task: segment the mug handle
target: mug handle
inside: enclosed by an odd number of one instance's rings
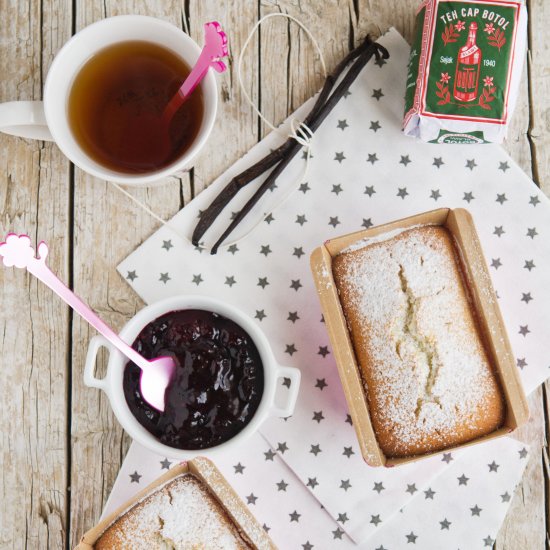
[[[47,125],[44,110],[44,106],[42,101],[14,101],[10,102],[0,103],[0,131],[4,133],[25,138],[37,139],[48,141],[54,141]]]
[[[291,382],[285,404],[280,407],[273,404],[271,410],[274,415],[280,417],[288,417],[292,415],[294,411],[299,391],[301,377],[301,373],[299,369],[292,367],[277,365],[276,370],[276,379],[278,380],[282,378],[289,378]]]
[[[100,347],[104,347],[111,351],[111,347],[107,339],[100,335],[96,335],[91,339],[86,358],[83,378],[86,386],[101,389],[109,396],[107,381],[106,383],[107,373],[103,379],[95,378],[95,371],[97,354]]]

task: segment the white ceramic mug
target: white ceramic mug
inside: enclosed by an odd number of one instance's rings
[[[133,439],[157,454],[179,460],[185,460],[201,455],[212,456],[236,447],[257,430],[263,421],[270,416],[287,417],[293,413],[298,394],[301,376],[299,369],[278,365],[266,337],[250,317],[231,305],[209,297],[188,295],[172,297],[153,304],[139,311],[125,326],[120,333],[121,339],[131,345],[146,325],[161,316],[172,311],[196,309],[214,312],[232,320],[248,333],[258,350],[262,361],[264,377],[264,387],[260,403],[254,415],[247,425],[231,439],[217,446],[198,450],[181,450],[163,444],[140,424],[131,411],[126,401],[123,389],[123,375],[128,359],[102,336],[95,336],[89,344],[84,373],[84,381],[87,386],[102,389],[107,395],[114,413],[123,427]],[[101,379],[95,378],[96,355],[101,346],[107,348],[110,353],[105,376]],[[283,378],[289,378],[291,383],[285,397],[286,402],[281,406],[275,404],[277,381]]]
[[[97,22],[85,28],[73,36],[60,50],[53,61],[46,80],[43,97],[45,101],[14,101],[0,104],[0,131],[21,137],[55,141],[64,154],[76,165],[85,171],[100,178],[125,184],[149,184],[183,169],[204,145],[213,127],[217,108],[217,91],[215,77],[210,70],[202,82],[204,108],[203,119],[195,140],[187,150],[171,164],[159,170],[143,174],[128,174],[107,168],[98,163],[85,153],[76,140],[70,128],[67,115],[68,97],[75,77],[86,62],[98,51],[115,43],[136,40],[153,42],[174,52],[190,66],[194,65],[200,54],[200,47],[180,29],[169,23],[152,17],[130,15],[108,18]]]

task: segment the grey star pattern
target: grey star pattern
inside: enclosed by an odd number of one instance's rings
[[[352,419],[350,414],[348,414],[347,413],[345,422],[351,425],[353,425]]]
[[[266,289],[264,288],[269,285],[269,283],[267,277],[261,277],[263,278],[258,278],[258,282],[256,286],[260,286],[262,289]]]
[[[498,465],[493,459],[492,463],[488,464],[489,472],[497,472],[500,465]]]
[[[316,477],[312,478],[308,478],[307,486],[311,487],[313,490],[319,484],[317,481]]]
[[[163,240],[163,244],[161,248],[166,249],[164,250],[169,251],[173,246],[172,241],[170,240]]]
[[[171,279],[168,273],[160,273],[159,281],[164,283],[165,284]]]
[[[409,194],[406,187],[402,188],[398,188],[398,191],[397,196],[403,199]]]
[[[527,449],[525,447],[518,451],[520,459],[523,459],[527,457],[528,453]]]
[[[140,483],[140,478],[143,476],[136,471],[133,472],[135,473],[129,474],[130,480],[131,478],[131,483]]]
[[[298,320],[301,318],[298,315],[297,311],[294,312],[289,312],[288,315],[287,320],[291,321],[293,324]]]
[[[299,518],[301,517],[301,513],[300,515],[295,509],[295,511],[289,514],[290,518],[290,522],[299,522]]]
[[[403,164],[406,168],[408,164],[412,162],[409,155],[404,155],[406,156],[401,155],[401,159],[399,162],[399,164]]]
[[[471,514],[473,516],[477,516],[479,517],[482,510],[477,504],[474,507],[470,508]]]
[[[350,91],[348,90],[350,89],[346,90],[343,94],[343,97],[344,99],[351,95],[352,95]]]
[[[530,196],[529,204],[533,205],[535,207],[541,202],[537,195],[533,195],[535,196]]]
[[[273,460],[276,455],[276,453],[271,449],[267,450],[269,451],[264,452],[265,460],[268,461],[273,461]]]
[[[303,550],[313,550],[314,546],[313,544],[309,543],[309,541],[305,541],[307,542],[303,544],[302,545]]]
[[[265,217],[264,222],[266,222],[269,226],[275,219],[271,213],[270,213]]]
[[[429,499],[433,500],[433,498],[436,493],[435,491],[434,491],[430,488],[428,488],[428,489],[424,491],[425,497],[425,499]]]
[[[495,258],[497,259],[492,259],[491,263],[491,267],[495,268],[495,270],[499,270],[497,269],[502,266],[502,262],[501,262],[500,258]]]
[[[341,223],[339,220],[338,216],[334,216],[336,217],[330,217],[328,224],[329,225],[330,225],[334,228],[335,228]]]
[[[533,299],[530,292],[526,293],[522,293],[522,296],[521,301],[525,302],[527,304]]]
[[[452,522],[449,522],[445,517],[443,520],[439,522],[441,526],[441,530],[449,530],[449,528]]]
[[[342,454],[348,458],[355,454],[351,446],[349,447],[344,446],[344,450]]]
[[[438,188],[435,190],[431,190],[430,198],[431,198],[435,201],[437,201],[442,196]]]
[[[236,280],[234,276],[226,276],[225,278],[225,282],[224,284],[229,286],[231,288],[235,283],[236,285]]]
[[[511,499],[511,497],[508,492],[503,493],[505,494],[500,495],[502,500],[502,503],[509,502]]]
[[[202,254],[202,251],[205,250],[204,243],[205,242],[200,242],[198,245],[194,246],[194,250],[199,252],[199,254]]]
[[[509,167],[508,162],[501,162],[499,163],[499,167],[498,169],[503,171],[504,172],[509,169]]]
[[[528,228],[526,237],[527,236],[530,237],[532,239],[534,239],[535,236],[538,235],[537,231],[535,227],[531,228]]]
[[[381,98],[382,97],[384,97],[384,95],[381,88],[379,89],[373,89],[373,92],[371,97],[375,98],[378,102]]]
[[[271,528],[269,527],[264,523],[262,526],[262,527],[267,534]]]
[[[293,290],[298,291],[303,285],[301,284],[300,279],[296,279],[298,280],[291,280],[290,288],[295,289]]]
[[[347,492],[347,490],[351,488],[352,486],[350,482],[350,479],[345,479],[347,480],[341,480],[340,488]]]
[[[349,519],[347,515],[347,513],[339,513],[337,519],[338,522],[344,524],[345,524],[346,521],[349,521]]]
[[[517,361],[517,367],[521,369],[523,369],[526,365],[527,367],[527,363],[525,358],[518,358]]]
[[[256,310],[255,314],[255,318],[261,321],[267,316],[264,309],[260,310]]]
[[[342,120],[338,120],[337,128],[342,130],[342,131],[349,126],[346,119]]]
[[[235,474],[243,474],[245,468],[244,464],[243,466],[240,462],[232,467],[235,469]]]
[[[127,279],[132,282],[137,278],[138,278],[138,275],[137,275],[135,270],[131,271],[128,271],[127,274],[126,279]]]
[[[492,547],[494,544],[495,542],[496,541],[489,536],[487,538],[483,539],[484,543],[484,546]]]
[[[299,259],[305,254],[303,250],[303,247],[294,247],[294,251],[292,255],[297,257]]]
[[[343,190],[341,184],[336,184],[338,185],[333,185],[332,188],[331,192],[337,195],[339,195]]]
[[[335,155],[334,160],[339,162],[340,165],[346,158],[343,152],[336,152]]]
[[[305,215],[297,215],[295,223],[297,223],[301,226],[303,226],[306,222],[307,224],[307,220]]]
[[[501,193],[503,194],[497,194],[496,202],[500,203],[502,205],[508,200],[506,197],[505,193]]]
[[[434,157],[432,165],[436,166],[438,169],[444,164],[445,164],[441,157]]]
[[[381,125],[379,123],[379,121],[372,121],[371,120],[369,129],[374,131],[376,133],[381,127]]]
[[[246,496],[247,503],[250,504],[255,505],[257,500],[258,500],[258,496],[257,498],[252,492],[250,495]]]
[[[286,346],[285,353],[289,354],[291,356],[298,351],[294,344],[290,344],[290,345],[287,344]]]
[[[310,449],[310,453],[314,454],[316,456],[322,451],[319,444],[314,445],[312,444]]]
[[[303,182],[305,183],[300,184],[299,189],[299,191],[303,192],[305,194],[311,189],[309,186],[307,182]]]
[[[373,490],[376,491],[379,495],[385,488],[382,482],[375,482],[374,485]]]
[[[363,217],[363,221],[361,225],[363,227],[366,229],[370,228],[373,224],[371,218],[366,219],[364,218]]]
[[[530,271],[536,267],[533,260],[525,260],[524,269],[528,269]]]
[[[374,550],[389,550],[387,549],[382,545],[381,545]]]
[[[170,470],[169,469],[172,463],[166,457],[164,460],[160,461],[161,466],[161,470],[162,469]]]
[[[317,388],[321,390],[321,391],[326,387],[329,385],[326,382],[325,378],[321,378],[323,379],[317,379],[315,386]]]
[[[411,530],[411,533],[407,535],[406,536],[407,540],[407,544],[410,543],[411,543],[415,544],[418,537]]]
[[[503,226],[495,226],[494,229],[493,234],[496,235],[500,238],[505,232],[505,231],[503,228]]]
[[[457,478],[459,486],[462,485],[467,486],[467,484],[469,480],[470,479],[463,474],[461,476]]]
[[[323,415],[322,411],[315,412],[314,410],[312,421],[317,421],[317,423],[320,423],[325,418]]]
[[[193,275],[192,279],[192,283],[197,285],[198,286],[204,281],[201,274],[196,274],[198,275]]]
[[[442,461],[446,462],[448,464],[453,460],[454,460],[451,453],[443,453]]]
[[[269,245],[262,245],[260,250],[260,254],[262,254],[267,257],[272,251]]]
[[[367,162],[369,162],[373,165],[379,160],[376,153],[370,154],[369,152]]]
[[[370,197],[376,192],[374,188],[374,186],[366,186],[365,189],[364,194],[366,194]]]
[[[520,325],[519,331],[519,335],[520,334],[525,337],[527,336],[527,334],[531,332],[528,327],[528,325],[523,325],[525,326]]]
[[[465,192],[463,198],[463,200],[469,203],[473,200],[475,199],[472,192]]]
[[[239,251],[239,250],[236,244],[231,244],[227,249],[230,254],[235,255],[235,253]]]
[[[282,384],[285,387],[290,388],[291,384],[291,379],[284,376]]]
[[[283,443],[278,443],[277,450],[279,452],[282,454],[284,454],[288,449],[286,442],[281,442]]]
[[[278,491],[282,491],[286,492],[287,486],[288,488],[288,483],[287,483],[282,479],[280,482],[276,483],[276,484]]]
[[[471,160],[467,160],[465,167],[470,169],[472,172],[477,165],[475,161],[475,159],[469,159]]]
[[[337,527],[337,529],[333,531],[332,530],[333,538],[334,539],[342,539],[344,532],[340,527]]]
[[[318,356],[319,355],[321,355],[324,359],[329,353],[330,355],[330,351],[328,350],[328,346],[319,346]]]
[[[417,493],[417,489],[415,484],[407,484],[407,487],[406,492],[411,494],[412,496],[416,491]]]
[[[371,515],[371,518],[370,523],[375,525],[375,527],[377,527],[379,523],[383,522],[382,521],[379,514],[375,515]]]

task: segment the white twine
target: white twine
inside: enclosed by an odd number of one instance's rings
[[[240,89],[245,99],[260,119],[273,131],[285,138],[290,137],[304,147],[306,152],[306,159],[304,170],[293,186],[289,186],[286,192],[272,208],[258,219],[247,232],[235,240],[221,244],[219,248],[225,248],[238,243],[245,239],[267,216],[281,206],[307,177],[314,133],[305,123],[295,118],[290,118],[290,132],[286,133],[273,125],[261,112],[256,106],[245,89],[242,78],[242,65],[244,54],[249,44],[260,25],[268,19],[275,17],[283,17],[295,22],[306,34],[311,41],[318,54],[324,77],[327,76],[326,66],[322,52],[317,41],[307,27],[295,17],[285,13],[272,13],[264,16],[254,25],[243,45],[238,59],[237,76]],[[114,182],[109,182],[118,190],[151,216],[173,232],[177,236],[185,242],[192,244],[191,239],[173,227],[170,223],[159,216],[136,197]],[[186,17],[184,12],[184,24],[188,33]],[[195,178],[200,179],[195,174]]]

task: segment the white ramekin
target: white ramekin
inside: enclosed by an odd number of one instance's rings
[[[209,297],[192,295],[171,297],[153,304],[139,311],[124,327],[120,333],[121,339],[131,345],[145,326],[162,315],[174,311],[190,309],[196,309],[214,312],[232,320],[244,329],[252,339],[258,350],[262,361],[264,373],[264,386],[261,401],[253,417],[247,425],[231,439],[219,445],[205,449],[193,450],[181,450],[165,445],[143,427],[130,411],[123,392],[123,372],[128,359],[102,336],[95,336],[90,342],[86,359],[84,374],[84,381],[87,386],[102,389],[107,395],[114,413],[121,424],[131,437],[145,447],[160,455],[183,461],[201,455],[212,456],[235,448],[256,431],[265,419],[270,416],[287,417],[293,413],[298,394],[301,376],[299,369],[279,365],[276,361],[266,336],[250,318],[238,309],[226,303]],[[110,351],[106,375],[101,379],[94,377],[98,349],[103,346]],[[275,402],[277,381],[283,378],[288,378],[292,381],[285,397],[286,403],[278,406]]]

